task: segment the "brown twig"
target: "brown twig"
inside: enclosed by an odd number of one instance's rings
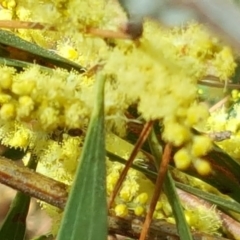
[[[225,103],[229,101],[230,97],[231,96],[226,96],[226,97],[222,99],[218,102],[209,108],[209,112],[212,113],[223,106]]]
[[[121,173],[119,178],[116,184],[114,189],[109,198],[108,207],[109,208],[110,208],[125,178],[129,169],[131,166],[138,152],[147,138],[152,128],[153,124],[153,122],[151,121],[147,123],[146,123],[141,133],[135,146],[122,172]]]
[[[110,216],[108,217],[109,225],[109,231],[121,235],[130,237],[134,239],[138,238],[140,234],[142,228],[143,223],[143,219],[141,218],[134,218],[130,220],[128,219],[119,218],[114,216]],[[179,236],[175,225],[167,222],[163,220],[153,220],[150,226],[150,227],[149,231],[146,237],[147,240],[160,240],[169,239],[179,240]],[[226,240],[228,239],[217,236],[212,236],[208,234],[202,233],[197,231],[193,231],[192,233],[193,237],[194,240]]]
[[[46,23],[32,22],[28,21],[10,20],[0,20],[0,28],[15,29],[28,29],[45,30],[57,30],[54,27],[50,26],[49,27]]]
[[[48,26],[46,23],[32,22],[25,21],[11,20],[0,20],[0,28],[15,29],[27,29],[44,30],[48,30],[55,31],[57,30],[56,28],[52,26]],[[123,39],[132,39],[131,35],[123,31],[117,31],[107,30],[95,28],[87,28],[85,33],[89,34],[96,37],[106,38]]]
[[[145,240],[151,223],[154,211],[155,211],[156,205],[159,198],[164,180],[166,173],[168,169],[168,165],[170,160],[171,150],[172,148],[170,144],[169,143],[165,146],[162,158],[162,160],[160,163],[160,165],[158,175],[156,182],[155,188],[152,199],[150,205],[149,210],[147,213],[143,227],[141,233],[139,240]]]
[[[15,189],[39,199],[57,207],[63,208],[67,200],[67,196],[66,185],[62,183],[56,181],[50,178],[46,177],[27,168],[16,164],[12,161],[6,158],[0,157],[0,182]]]
[[[68,194],[66,190],[68,186],[45,176],[32,171],[25,167],[19,166],[12,161],[8,159],[0,157],[0,182],[13,188],[17,190],[22,191],[38,199],[50,204],[63,210],[66,204]],[[113,216],[108,216],[109,224],[109,232],[110,232],[134,238],[138,238],[142,229],[143,219],[134,219],[133,217],[130,219],[124,219]],[[178,235],[177,230],[175,225],[166,222],[162,220],[153,220],[150,226],[149,233],[148,231],[147,239],[151,239],[160,240],[165,239],[170,236],[178,239]],[[227,240],[226,238],[218,237],[214,237],[203,233],[197,232],[193,232],[193,236],[195,240],[201,240],[205,239],[212,240]],[[231,223],[232,222],[228,221],[229,226],[231,229]]]
[[[86,33],[90,34],[96,37],[104,38],[108,38],[113,39],[111,38],[118,39],[131,39],[132,37],[128,34],[122,31],[117,31],[107,30],[95,28],[90,28],[88,29],[87,29]]]
[[[235,84],[230,82],[224,83],[226,82],[221,82],[220,79],[214,76],[208,76],[204,77],[205,78],[199,80],[198,83],[198,84],[202,85],[207,86],[218,88],[220,88],[225,89],[223,88],[232,89],[240,89],[240,84]],[[228,81],[230,80],[225,80]]]

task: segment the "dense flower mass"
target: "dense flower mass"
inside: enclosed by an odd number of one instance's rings
[[[152,20],[147,19],[143,26],[143,35],[135,41],[128,39],[107,39],[91,34],[92,29],[119,31],[126,21],[126,15],[115,0],[110,1],[100,0],[80,0],[8,1],[1,0],[0,19],[13,19],[36,22],[45,22],[46,30],[19,30],[15,32],[18,36],[42,46],[84,67],[87,72],[79,73],[58,68],[47,71],[37,65],[19,71],[4,65],[0,66],[1,75],[0,88],[0,138],[3,144],[15,148],[28,149],[37,155],[41,164],[38,170],[47,175],[71,185],[84,140],[85,133],[93,107],[94,92],[93,87],[98,70],[107,76],[105,91],[105,106],[107,133],[107,148],[124,157],[130,154],[132,145],[126,146],[113,133],[122,136],[127,132],[126,124],[128,120],[125,114],[130,106],[137,106],[140,122],[154,120],[163,126],[162,139],[177,148],[173,158],[176,167],[182,171],[194,166],[199,174],[206,175],[212,171],[211,165],[204,157],[212,146],[212,140],[206,135],[197,135],[192,132],[192,127],[205,132],[231,130],[234,134],[233,138],[220,144],[239,159],[239,105],[234,106],[234,113],[229,117],[223,109],[209,115],[207,103],[199,102],[198,81],[210,75],[227,82],[234,73],[236,65],[232,49],[224,45],[199,24],[193,23],[174,29],[167,29]],[[148,209],[154,186],[151,181],[138,171],[130,170],[115,202],[114,210],[117,216],[126,217],[130,211],[139,216],[143,216]],[[111,194],[122,170],[122,164],[107,162],[107,193]],[[173,216],[165,195],[162,193],[154,214],[154,218],[171,220]],[[191,226],[196,229],[212,233],[219,227],[219,220],[213,216],[208,216],[217,226],[214,230],[203,224],[200,226],[200,220],[189,220]],[[68,132],[73,129],[81,130],[81,135],[73,136]],[[192,209],[186,209],[186,215],[193,215]],[[56,31],[49,31],[49,27],[54,27]],[[113,142],[117,147],[113,148]]]

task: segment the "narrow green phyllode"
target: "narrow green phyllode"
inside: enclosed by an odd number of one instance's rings
[[[26,220],[28,213],[31,197],[21,192],[17,192],[15,197],[12,202],[9,210],[7,216],[6,216],[2,225],[0,228],[0,239],[7,240],[23,240],[25,239],[26,227]],[[27,165],[28,168],[35,170],[37,166],[37,162],[35,156],[31,156],[31,157]]]
[[[57,239],[60,240],[107,240],[107,230],[108,226],[107,219],[107,209],[106,186],[105,178],[106,174],[105,155],[106,157],[105,148],[104,117],[104,85],[105,79],[103,76],[99,76],[96,83],[97,90],[95,106],[92,114],[85,141],[82,153],[79,161],[80,163],[78,167],[72,188],[67,203]]]
[[[181,203],[177,194],[176,187],[169,170],[168,170],[166,174],[163,187],[165,193],[172,208],[173,213],[175,218],[178,231],[180,239],[183,240],[191,240],[193,239],[183,211]],[[156,168],[158,169],[159,167],[159,162],[162,154],[161,151],[162,148],[158,142],[155,131],[153,130],[149,138],[149,143],[151,151],[155,159]]]
[[[191,235],[190,230],[185,217],[181,203],[177,194],[175,185],[169,170],[168,171],[165,178],[164,187],[164,191],[167,196],[167,197],[172,208],[173,213],[175,218],[180,240],[192,240],[193,238]]]

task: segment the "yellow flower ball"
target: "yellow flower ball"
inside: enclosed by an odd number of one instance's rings
[[[142,216],[144,214],[145,210],[142,206],[137,206],[134,208],[134,212],[136,216]]]
[[[8,94],[0,93],[0,104],[1,104],[9,102],[12,97],[9,95]]]
[[[15,106],[11,103],[6,103],[4,104],[3,104],[0,110],[0,115],[1,119],[5,120],[9,120],[14,118],[15,116]]]
[[[140,194],[135,198],[135,201],[136,203],[145,204],[147,203],[148,199],[149,198],[147,193],[145,192],[144,192]]]
[[[77,58],[78,57],[78,53],[73,47],[66,45],[65,45],[61,47],[60,48],[58,52],[59,54],[60,55],[68,59],[73,60]]]
[[[203,136],[204,135],[200,136],[195,136],[193,140],[192,149],[192,154],[197,157],[206,155],[211,149],[212,147],[212,140],[207,136]]]
[[[3,73],[1,75],[0,87],[3,89],[10,89],[12,84],[12,76],[11,72],[6,71],[4,72],[3,70]]]
[[[30,81],[27,80],[23,81],[18,81],[13,83],[12,86],[12,92],[18,95],[28,95],[32,92],[35,87],[36,83],[34,81]]]
[[[128,210],[127,205],[123,204],[119,204],[115,207],[114,211],[115,209],[115,212],[116,216],[123,217],[127,216],[128,214]]]
[[[188,128],[177,122],[171,121],[166,121],[164,125],[165,125],[164,131],[163,134],[163,139],[168,142],[170,142],[175,146],[179,146],[190,139],[191,135],[191,134]]]
[[[210,174],[212,170],[211,166],[209,162],[203,159],[197,159],[193,162],[194,164],[194,166],[197,171],[200,175],[208,175]]]
[[[186,124],[189,126],[193,126],[201,122],[202,121],[207,119],[209,115],[208,109],[206,105],[200,104],[198,105],[194,104],[188,109],[186,119]]]
[[[181,170],[185,170],[186,169],[190,166],[191,162],[191,157],[187,149],[183,148],[179,150],[175,153],[173,160],[174,159],[175,166],[179,169]]]
[[[6,0],[8,1],[3,1],[2,4],[3,7],[9,9],[16,7],[17,4],[15,0]]]
[[[132,200],[132,195],[130,191],[130,189],[127,189],[126,187],[124,188],[120,191],[120,195],[119,193],[121,199],[126,202],[128,202]]]
[[[13,137],[9,142],[9,145],[13,147],[16,147],[26,149],[28,146],[30,141],[30,137],[28,133],[26,131],[25,133],[20,131],[19,131],[15,133]]]
[[[18,117],[25,117],[29,116],[31,112],[34,108],[34,102],[31,97],[27,96],[21,96],[19,99],[19,106],[17,110],[17,113]]]

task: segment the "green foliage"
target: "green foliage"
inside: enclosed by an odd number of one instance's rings
[[[22,67],[26,67],[26,63],[16,60],[23,60],[26,62],[35,62],[41,65],[45,65],[50,67],[57,66],[69,70],[73,69],[79,72],[83,72],[85,70],[81,66],[62,57],[33,43],[26,41],[7,31],[0,30],[0,50],[1,56],[7,58],[7,60],[10,58],[15,59],[15,64],[12,59],[10,64]]]
[[[29,208],[30,202],[31,197],[21,192],[17,192],[17,193],[11,205],[7,215],[0,229],[0,239],[9,240],[22,240],[25,238],[26,226],[26,220]],[[31,157],[27,166],[31,169],[36,169],[37,163],[35,157]]]
[[[189,227],[186,220],[180,201],[178,196],[176,190],[175,184],[169,171],[168,170],[164,184],[164,190],[168,198],[169,202],[171,205],[176,221],[177,227],[180,237],[181,240],[189,240],[193,239],[190,232]]]
[[[97,79],[97,90],[98,92],[96,97],[95,108],[92,114],[90,125],[89,125],[86,139],[76,175],[66,207],[63,219],[61,225],[58,237],[58,240],[79,240],[77,239],[86,240],[106,240],[107,236],[107,222],[106,185],[105,178],[106,174],[105,157],[104,117],[104,84],[105,78],[102,76]]]
[[[29,207],[30,201],[30,197],[25,194],[21,192],[18,192],[15,197],[11,205],[10,209],[0,230],[0,239],[11,240],[23,240],[25,235],[26,227],[26,219]]]
[[[177,187],[185,191],[197,196],[210,202],[226,209],[234,211],[238,213],[240,213],[240,205],[239,203],[232,200],[229,200],[220,196],[215,195],[190,186],[188,185],[177,182],[175,183]]]
[[[167,171],[164,182],[164,191],[166,194],[169,202],[172,208],[173,213],[175,217],[177,226],[181,240],[191,240],[193,239],[191,235],[189,227],[186,221],[185,217],[179,198],[177,194],[175,185],[169,170],[167,170]],[[153,129],[149,138],[149,142],[150,148],[155,159],[155,165],[158,170],[158,168],[162,153],[161,152],[162,146],[158,143],[157,138],[155,133]]]
[[[114,129],[121,135],[128,129],[124,126],[132,119],[124,119],[128,109],[132,106],[137,113],[134,117],[141,124],[150,119],[163,127],[158,136],[153,131],[149,138],[149,144],[157,169],[160,163],[162,146],[158,143],[160,138],[162,142],[174,145],[176,151],[183,147],[191,157],[189,164],[189,173],[209,183],[240,202],[240,165],[214,144],[213,151],[207,153],[205,146],[207,141],[195,145],[196,135],[191,129],[208,119],[208,110],[206,106],[199,103],[196,88],[200,80],[210,73],[221,80],[227,80],[233,73],[236,66],[234,54],[230,48],[221,44],[200,25],[192,23],[185,27],[173,30],[161,28],[154,22],[150,20],[143,22],[141,17],[158,14],[162,4],[149,6],[147,0],[133,6],[130,1],[119,1],[127,13],[129,19],[115,6],[116,2],[103,0],[85,1],[72,0],[62,4],[63,0],[45,1],[40,6],[37,2],[28,6],[24,1],[9,3],[0,0],[1,6],[11,9],[15,15],[24,15],[25,7],[34,15],[51,6],[51,12],[43,19],[54,28],[64,32],[64,37],[51,38],[50,51],[26,41],[7,31],[0,30],[0,64],[3,77],[0,86],[1,143],[13,147],[19,147],[34,152],[38,150],[37,155],[47,167],[47,172],[52,174],[52,169],[56,169],[54,179],[60,181],[67,181],[71,189],[58,236],[58,240],[106,240],[108,226],[107,221],[106,166],[105,161],[106,155],[112,160],[126,164],[122,156],[130,152],[122,146],[116,146],[124,151],[119,156],[105,150],[105,134],[104,125],[110,122],[107,135]],[[30,198],[18,192],[0,232],[0,239],[11,240],[24,238],[26,227],[26,219]],[[164,191],[169,200],[181,240],[192,240],[191,236],[169,167],[164,184]],[[219,206],[239,212],[239,204],[224,200],[183,185],[178,186]],[[106,87],[106,119],[104,115],[104,76],[97,78],[97,95],[92,113],[92,95],[91,86],[101,67],[101,72],[111,77]],[[209,176],[199,174],[193,166],[198,160],[199,154],[191,154],[196,147],[209,162]],[[137,173],[132,175],[134,184],[126,184],[125,203],[137,197],[129,190],[133,185],[136,195],[143,179],[137,179]],[[134,163],[132,167],[147,175],[150,188],[151,180],[156,180],[157,173]],[[127,37],[127,41],[115,39],[109,41],[108,36],[121,29],[120,34]],[[5,153],[5,157],[20,159],[21,155],[12,150]],[[24,35],[20,30],[19,35],[26,39],[30,35],[39,40],[36,32]],[[119,176],[121,167],[112,175],[112,186]],[[146,199],[143,210],[138,216],[144,216],[149,206]],[[76,61],[76,63],[59,56],[54,51]],[[42,17],[40,13],[37,20],[27,17],[27,21],[40,21]],[[76,157],[79,149],[80,155],[76,172]],[[127,214],[134,209],[124,205]],[[134,16],[138,4],[141,12]],[[129,41],[129,37],[140,38],[136,41]],[[55,70],[56,66],[70,71]],[[58,166],[65,172],[61,175],[58,171]],[[39,42],[47,40],[42,34]],[[16,127],[20,120],[24,126]],[[85,126],[89,131],[85,138]],[[47,235],[36,239],[48,239]],[[115,24],[122,21],[126,26]],[[73,136],[69,132],[76,132],[80,133]],[[204,101],[210,100],[208,94]],[[145,3],[150,7],[145,9]],[[25,21],[25,17],[18,19]],[[91,120],[88,124],[91,112]]]

